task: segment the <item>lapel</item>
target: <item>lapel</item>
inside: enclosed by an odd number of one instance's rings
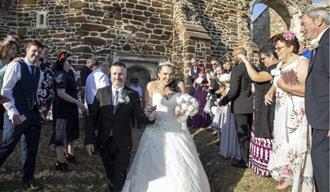
[[[125,85],[121,93],[121,94],[118,99],[118,103],[116,107],[115,105],[114,114],[112,115],[116,116],[116,115],[124,103],[120,103],[120,98],[126,98],[127,94],[126,86]]]
[[[308,74],[307,77],[309,75],[313,67],[315,62],[315,58],[317,53],[318,48],[315,48],[313,51],[312,49],[311,56],[308,68]]]
[[[316,63],[318,51],[318,48],[325,43],[329,41],[329,29],[330,31],[329,27],[323,34],[319,42],[318,47],[315,48],[312,52],[310,62],[309,64],[307,77],[308,77],[312,70],[312,69]]]

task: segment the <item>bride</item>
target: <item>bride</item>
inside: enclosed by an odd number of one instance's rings
[[[153,81],[148,83],[146,90],[145,103],[156,107],[156,119],[154,124],[149,126],[145,129],[129,172],[122,191],[127,192],[206,192],[210,191],[209,183],[205,172],[201,163],[193,140],[187,128],[185,123],[181,123],[176,119],[179,115],[179,111],[175,109],[177,101],[184,89],[182,83],[178,84],[174,79],[174,72],[175,66],[168,61],[160,63],[157,69],[158,80]]]

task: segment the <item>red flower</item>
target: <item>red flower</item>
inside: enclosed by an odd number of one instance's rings
[[[63,52],[59,57],[59,61],[64,62],[65,60],[65,54]]]

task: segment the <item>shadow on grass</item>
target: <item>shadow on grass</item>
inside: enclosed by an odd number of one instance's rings
[[[36,180],[42,184],[43,188],[41,191],[46,192],[99,192],[108,191],[106,180],[105,172],[99,156],[98,155],[88,156],[84,149],[83,142],[83,131],[81,131],[81,136],[76,146],[76,154],[79,164],[75,165],[69,164],[70,173],[62,173],[55,170],[55,152],[50,150],[48,143],[52,130],[50,121],[43,126],[37,161],[37,167],[35,176]],[[225,159],[216,154],[219,148],[216,144],[216,136],[212,136],[212,129],[200,129],[192,131],[195,143],[205,170],[208,176],[210,183],[212,192],[254,192],[258,191],[269,192],[276,192],[274,179],[256,176],[250,169],[231,168],[231,160]],[[19,145],[6,161],[4,167],[8,170],[5,172],[0,172],[0,192],[7,192],[23,191],[21,180],[20,157]],[[133,129],[133,155],[143,130],[139,130]]]

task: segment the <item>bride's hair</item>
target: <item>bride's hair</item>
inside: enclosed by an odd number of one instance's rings
[[[159,76],[158,75],[161,70],[163,66],[167,66],[172,68],[174,73],[176,67],[175,66],[170,60],[161,60],[158,65],[156,71],[156,79],[159,80]],[[163,88],[169,87],[170,90],[174,92],[179,92],[178,82],[177,82],[174,77],[170,84],[167,85]]]

